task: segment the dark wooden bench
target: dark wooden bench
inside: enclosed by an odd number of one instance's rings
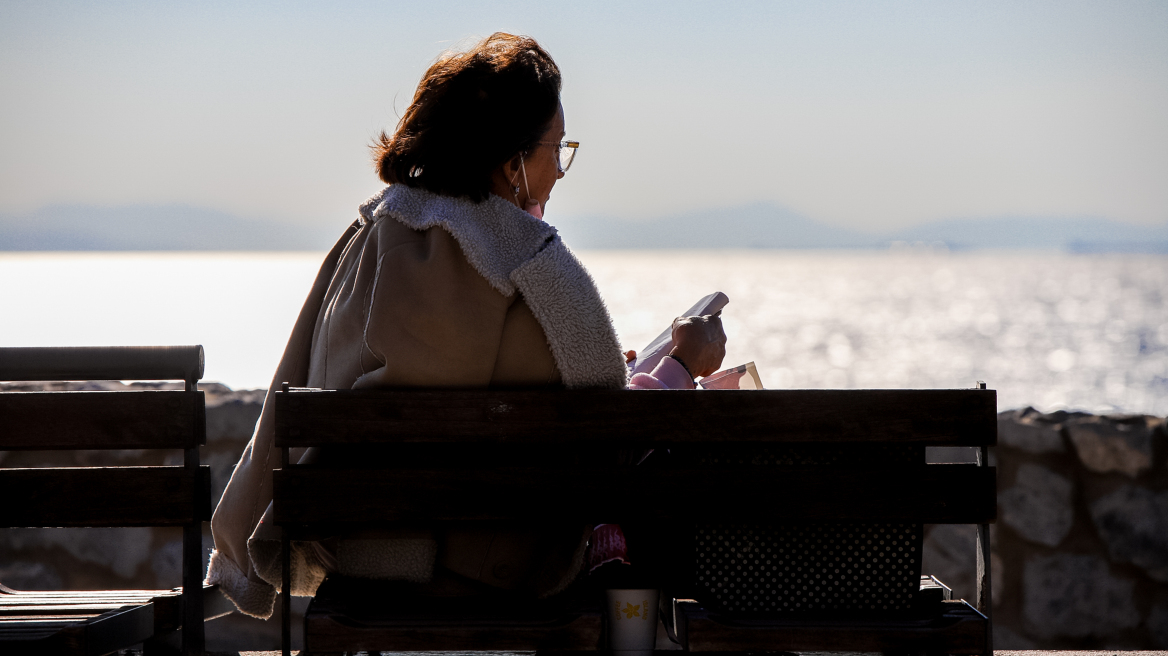
[[[665,581],[661,616],[675,647],[695,652],[812,651],[917,651],[970,654],[991,652],[988,525],[996,516],[996,471],[986,465],[987,449],[996,443],[996,393],[981,386],[970,390],[611,391],[491,390],[412,390],[328,391],[286,387],[275,394],[276,442],[286,457],[291,447],[326,446],[334,451],[375,448],[406,453],[503,452],[546,455],[542,465],[520,457],[516,467],[474,467],[460,459],[452,466],[417,465],[427,459],[366,458],[357,465],[284,465],[274,476],[274,522],[284,529],[286,582],[290,540],[311,540],[406,522],[578,519],[582,525],[602,522],[661,527],[734,526],[822,527],[904,525],[916,531],[915,574],[922,582],[909,607],[898,611],[832,610],[768,613],[730,612],[689,598],[694,581]],[[595,651],[602,648],[603,622],[595,596],[567,593],[547,601],[426,599],[411,597],[409,585],[328,578],[310,605],[305,618],[305,648],[311,652],[484,650]],[[947,588],[920,572],[920,525],[927,523],[978,524],[978,598],[974,604],[948,599]],[[919,458],[885,463],[878,458],[760,466],[733,460],[667,459],[662,466],[628,466],[577,457],[582,453],[654,449],[654,454],[739,453],[787,449],[865,454],[905,448]],[[926,465],[925,446],[979,447],[979,464]],[[694,545],[682,530],[675,553],[674,577],[686,579]],[[290,647],[288,596],[284,595],[284,647]]]
[[[0,450],[182,449],[185,457],[183,466],[0,469],[0,527],[183,527],[182,588],[173,590],[19,591],[0,586],[0,653],[100,655],[144,643],[148,654],[177,651],[181,631],[181,653],[191,656],[204,653],[204,603],[202,579],[202,523],[211,517],[209,467],[199,465],[199,446],[205,443],[205,396],[195,387],[204,370],[202,346],[110,347],[0,348],[0,381],[176,380],[185,382],[185,390],[0,392]]]

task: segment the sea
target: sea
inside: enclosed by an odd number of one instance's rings
[[[817,251],[809,250],[577,251],[597,283],[625,349],[637,350],[650,342],[674,317],[705,295],[720,290],[731,298],[722,318],[728,337],[726,367],[754,361],[766,388],[970,388],[980,380],[998,392],[999,408],[1073,409],[1099,413],[1168,413],[1168,255],[957,251],[919,246],[880,250]],[[237,389],[267,387],[324,252],[0,252],[0,346],[203,344],[207,359],[205,379]]]

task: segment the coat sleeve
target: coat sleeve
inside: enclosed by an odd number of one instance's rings
[[[458,244],[450,234],[437,227],[426,230],[422,237],[388,245],[379,255],[376,277],[367,303],[361,375],[353,385],[354,389],[385,386],[459,387],[486,386],[491,382],[508,310],[517,297],[500,295],[467,261]]]
[[[272,613],[277,590],[255,572],[248,551],[248,541],[272,498],[272,470],[279,464],[279,452],[274,446],[273,394],[283,381],[298,386],[306,384],[309,369],[308,354],[318,313],[340,258],[361,228],[361,222],[350,226],[326,257],[298,317],[265,399],[262,412],[252,437],[244,451],[214,512],[211,524],[215,545],[210,561],[206,581],[217,586],[243,612],[254,617],[268,618]],[[294,449],[291,458],[298,459],[300,454]]]

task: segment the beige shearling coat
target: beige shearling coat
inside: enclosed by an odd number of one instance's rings
[[[273,471],[280,455],[273,445],[272,391],[282,384],[338,389],[385,386],[472,387],[561,383],[568,387],[624,387],[627,373],[610,319],[590,276],[550,226],[495,195],[480,204],[394,184],[361,205],[360,216],[328,254],[305,303],[276,372],[254,434],[236,468],[211,521],[215,544],[206,582],[216,584],[247,615],[270,617],[279,583],[279,532],[263,519],[270,513]],[[311,544],[294,544],[292,594],[311,595],[329,570],[353,575],[426,581],[435,563],[466,578],[497,587],[550,594],[562,589],[578,571],[583,548],[581,530],[560,531],[553,540],[534,531],[480,529],[444,531],[440,551],[431,532],[414,529],[384,541],[352,541],[330,554]],[[292,452],[293,462],[304,455]]]

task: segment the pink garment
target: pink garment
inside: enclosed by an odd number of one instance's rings
[[[622,529],[616,524],[601,524],[596,526],[590,540],[590,545],[588,563],[588,571],[592,571],[604,564],[611,562],[619,562],[625,564],[630,564],[627,558],[627,547]]]
[[[629,384],[629,389],[693,389],[697,386],[684,367],[671,357],[663,357],[650,374],[640,373],[633,375]]]

